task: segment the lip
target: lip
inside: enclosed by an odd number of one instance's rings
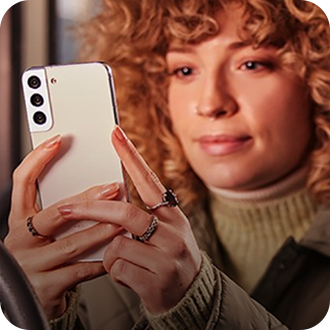
[[[232,154],[237,152],[241,150],[251,143],[253,137],[246,135],[228,135],[222,134],[220,135],[207,135],[199,137],[197,140],[198,143],[203,152],[211,156],[223,156]]]

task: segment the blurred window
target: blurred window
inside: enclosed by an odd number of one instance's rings
[[[79,42],[75,37],[75,27],[79,24],[87,20],[96,14],[99,9],[101,4],[101,0],[81,0],[77,1],[59,0],[53,0],[54,4],[55,18],[54,24],[55,30],[53,37],[54,44],[52,49],[53,55],[53,62],[60,64],[75,62],[77,58],[77,52],[79,48]]]

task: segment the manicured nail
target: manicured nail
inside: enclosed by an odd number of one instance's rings
[[[73,206],[72,204],[68,203],[69,204],[65,204],[58,206],[58,210],[61,215],[63,216],[67,216],[71,214]]]
[[[120,187],[118,183],[112,183],[110,184],[105,184],[105,185],[101,187],[101,195],[106,198],[108,197],[112,197],[119,189]]]
[[[44,147],[47,149],[52,149],[58,145],[58,144],[61,140],[61,136],[59,134],[49,139],[44,142]]]
[[[115,125],[114,132],[115,135],[117,139],[121,141],[122,142],[124,142],[129,139],[127,137],[126,135],[122,129],[117,125]]]

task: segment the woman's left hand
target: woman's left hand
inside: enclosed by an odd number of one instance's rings
[[[200,269],[201,263],[201,255],[193,234],[188,220],[178,206],[172,207],[161,206],[155,210],[151,214],[129,203],[114,201],[88,200],[89,201],[59,207],[59,211],[68,219],[79,219],[83,218],[120,225],[134,235],[139,236],[143,235],[150,224],[154,216],[158,217],[158,223],[155,231],[150,238],[144,243],[125,236],[117,236],[110,244],[104,256],[104,266],[114,280],[129,287],[139,295],[148,311],[152,313],[159,313],[164,312],[175,306],[183,297],[189,288]],[[145,204],[151,206],[161,202],[162,196],[166,190],[155,174],[148,166],[120,128],[116,127],[112,135],[112,140],[116,150],[142,199]]]

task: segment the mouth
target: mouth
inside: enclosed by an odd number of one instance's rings
[[[252,137],[247,135],[233,136],[235,135],[206,135],[208,136],[203,136],[196,140],[203,152],[211,156],[223,156],[232,154],[237,152],[248,146],[252,141]]]

